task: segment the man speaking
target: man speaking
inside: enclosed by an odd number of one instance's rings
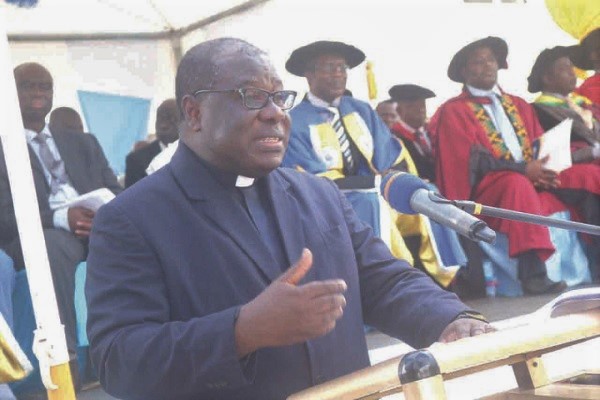
[[[296,93],[285,90],[265,52],[242,40],[226,38],[204,42],[188,51],[179,65],[176,80],[176,98],[183,115],[181,143],[170,163],[102,208],[96,216],[88,260],[87,296],[89,311],[88,330],[93,360],[105,391],[122,399],[283,399],[292,393],[370,365],[363,329],[363,321],[416,347],[482,333],[491,329],[452,294],[439,289],[427,276],[395,257],[358,217],[331,181],[279,167],[288,144],[290,121],[287,111],[293,104]]]

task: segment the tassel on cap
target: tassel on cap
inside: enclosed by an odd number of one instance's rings
[[[367,61],[366,66],[367,79],[368,91],[369,99],[374,101],[377,97],[377,87],[373,70],[373,64],[371,61]]]

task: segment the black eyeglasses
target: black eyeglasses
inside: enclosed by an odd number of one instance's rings
[[[193,93],[194,96],[205,93],[221,93],[236,92],[241,96],[243,104],[247,109],[256,110],[264,108],[268,103],[270,98],[277,107],[279,107],[283,110],[289,110],[293,105],[298,92],[286,90],[271,92],[256,88],[239,88],[241,89],[217,90],[199,90]]]
[[[327,74],[342,73],[346,73],[350,69],[348,65],[344,64],[340,64],[328,63],[326,64],[316,65],[314,70]]]

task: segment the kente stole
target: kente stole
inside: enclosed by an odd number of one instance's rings
[[[490,142],[493,150],[493,155],[499,159],[508,160],[513,160],[512,155],[505,143],[500,133],[497,129],[492,120],[481,103],[470,101],[469,104],[477,119],[483,127]],[[523,153],[523,158],[526,162],[533,160],[533,150],[526,130],[522,119],[517,108],[510,97],[506,95],[501,95],[501,104],[509,119],[514,129]]]

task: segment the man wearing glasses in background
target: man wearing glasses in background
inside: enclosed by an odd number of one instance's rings
[[[380,177],[391,170],[409,171],[412,161],[407,151],[403,150],[399,140],[393,137],[386,125],[369,104],[345,94],[348,70],[362,64],[366,54],[354,46],[334,41],[318,41],[299,48],[293,51],[286,63],[287,72],[307,79],[309,91],[302,101],[290,112],[292,122],[290,143],[282,165],[332,179],[344,193],[361,219],[373,227],[377,235],[387,243],[394,255],[424,270],[443,287],[449,287],[462,261],[442,249],[452,248],[448,244],[439,245],[447,240],[444,236],[434,237],[428,226],[428,221],[422,221],[420,216],[403,215],[382,206],[378,194]]]
[[[168,165],[133,186],[98,212],[91,238],[87,280],[88,328],[92,358],[105,391],[121,399],[231,399],[257,400],[282,399],[295,392],[369,365],[362,321],[363,312],[374,325],[417,346],[425,346],[438,339],[448,341],[490,330],[485,322],[469,317],[467,308],[453,294],[442,291],[427,276],[394,257],[356,216],[332,182],[279,167],[287,146],[291,121],[286,111],[292,106],[297,93],[285,90],[265,52],[240,39],[223,38],[205,42],[188,51],[179,65],[176,80],[176,99],[184,117],[178,149]]]

